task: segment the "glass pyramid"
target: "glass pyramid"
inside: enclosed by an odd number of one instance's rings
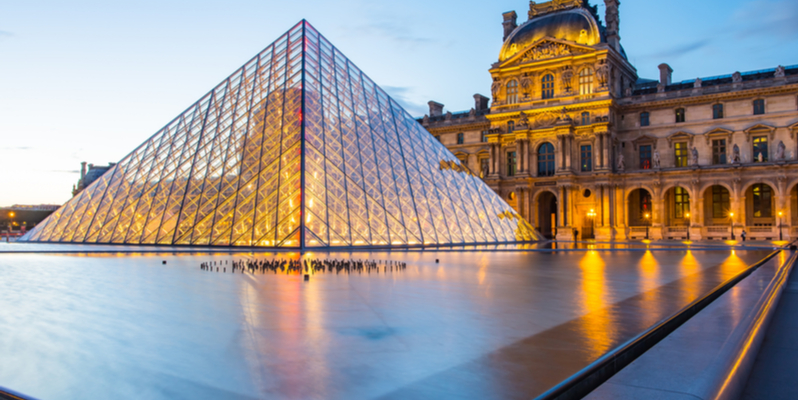
[[[313,247],[402,246],[493,243],[538,240],[533,228],[306,21],[301,21],[80,193],[19,240],[45,242],[308,248]]]

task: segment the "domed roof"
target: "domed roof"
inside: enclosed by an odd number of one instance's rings
[[[585,8],[572,8],[574,9],[563,10],[535,17],[516,28],[507,38],[500,52],[500,62],[505,61],[535,42],[545,37],[550,37],[575,42],[579,44],[592,46],[601,42],[601,34],[597,22],[591,14]]]

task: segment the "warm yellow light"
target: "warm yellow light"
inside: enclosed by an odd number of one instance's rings
[[[648,212],[646,215],[645,213],[645,218],[648,219],[650,218],[650,214]]]
[[[778,214],[780,216],[784,215],[783,214],[782,211],[779,211]]]
[[[735,215],[734,214],[733,212],[730,212],[729,215],[731,218]]]
[[[15,213],[14,212],[10,212],[8,213],[9,217],[13,218],[15,215]]]
[[[689,213],[685,213],[685,218],[687,218],[687,220],[690,216],[690,214]]]
[[[641,241],[643,242],[641,243],[650,244],[651,242],[651,240],[645,239]]]

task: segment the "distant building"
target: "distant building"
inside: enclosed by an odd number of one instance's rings
[[[111,163],[107,166],[97,166],[93,164],[88,164],[88,172],[87,170],[87,162],[81,162],[81,177],[78,183],[74,185],[72,191],[73,197],[79,193],[97,179],[114,166],[117,163]]]
[[[60,205],[13,205],[9,207],[0,207],[0,230],[6,231],[10,225],[13,231],[19,231],[23,232],[32,228],[60,207]]]
[[[503,13],[503,42],[498,61],[491,65],[491,107],[488,98],[475,94],[475,107],[468,112],[444,113],[442,104],[431,101],[429,114],[417,120],[545,236],[571,240],[576,231],[582,238],[613,239],[666,238],[725,239],[746,230],[748,239],[773,239],[797,236],[797,120],[798,69],[796,65],[673,82],[670,65],[659,64],[659,80],[641,79],[620,44],[618,0],[606,0],[605,22],[597,15],[596,8],[581,0],[556,0],[531,4],[527,21],[518,26],[516,12]]]

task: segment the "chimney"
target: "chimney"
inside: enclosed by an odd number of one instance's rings
[[[85,177],[86,173],[87,162],[83,161],[85,162],[81,162],[81,173],[80,182],[84,182],[83,181]]]
[[[441,116],[443,113],[443,109],[444,105],[440,103],[434,101],[430,101],[428,102],[429,108],[429,113],[431,117]]]
[[[484,111],[489,108],[488,107],[488,103],[490,99],[482,95],[478,94],[474,94],[473,97],[475,101],[475,110],[479,112]]]
[[[667,63],[663,63],[658,66],[660,73],[660,84],[664,86],[670,85],[672,82],[672,74],[673,70]]]
[[[619,31],[619,13],[618,9],[619,5],[619,0],[605,0],[606,12],[605,16],[606,28],[606,38],[609,46],[618,52],[621,52]]]
[[[515,11],[508,12],[502,13],[503,17],[503,21],[502,25],[504,30],[503,41],[507,40],[506,39],[517,26],[516,19],[517,19],[517,15]]]

